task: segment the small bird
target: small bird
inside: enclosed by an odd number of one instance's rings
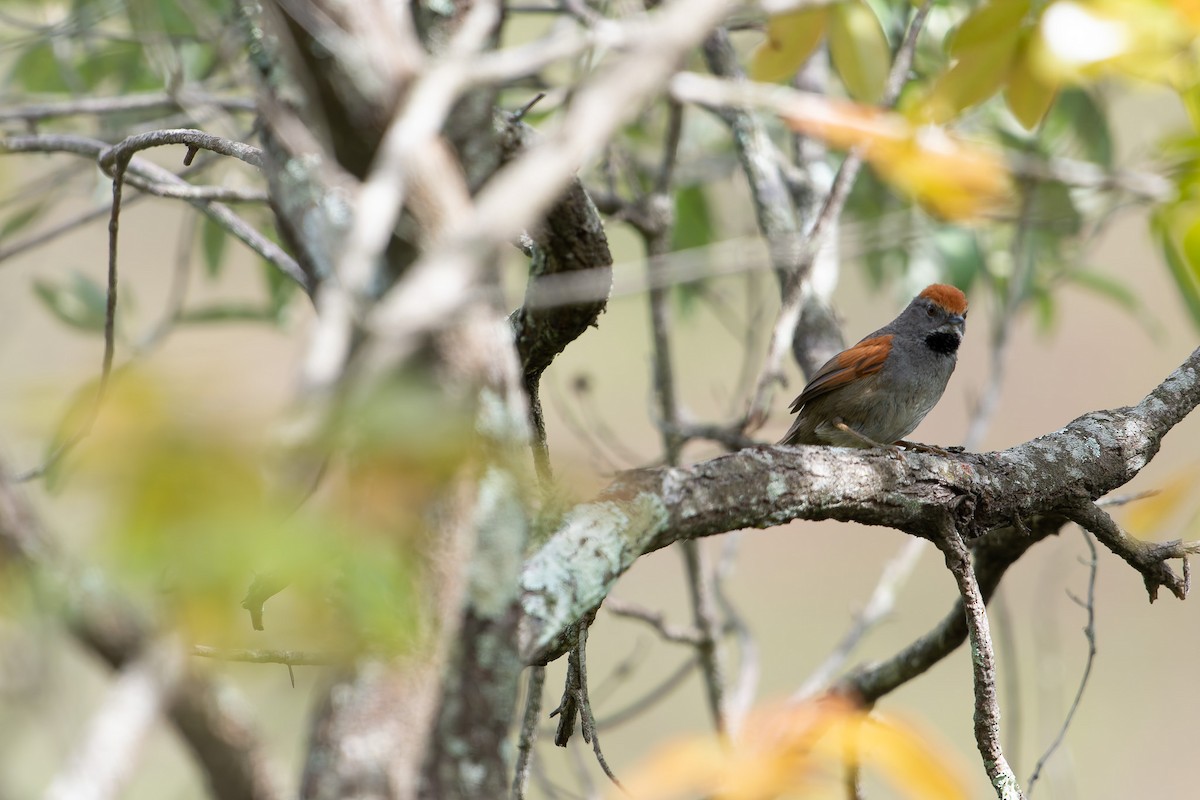
[[[936,283],[921,291],[897,318],[831,359],[814,374],[789,409],[798,416],[779,444],[819,444],[862,448],[898,445],[916,446],[901,440],[915,428],[940,399],[955,367],[957,352],[966,328],[967,299],[957,287]]]

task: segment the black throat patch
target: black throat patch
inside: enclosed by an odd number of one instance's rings
[[[960,343],[960,337],[952,333],[938,331],[928,335],[925,339],[925,343],[932,351],[940,355],[954,355],[959,347]]]

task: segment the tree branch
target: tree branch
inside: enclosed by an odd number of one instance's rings
[[[884,453],[809,446],[749,449],[688,467],[638,470],[622,474],[598,499],[568,511],[556,533],[527,560],[522,577],[525,595],[521,647],[527,663],[542,663],[559,655],[564,631],[605,597],[613,582],[640,556],[674,542],[749,527],[765,528],[797,519],[834,519],[887,526],[929,539],[935,532],[941,516],[950,510],[960,529],[970,538],[1050,513],[1082,515],[1077,497],[1094,499],[1126,483],[1154,457],[1165,434],[1200,403],[1200,352],[1199,348],[1137,406],[1089,413],[1055,432],[999,453],[957,455],[952,460],[929,454],[912,454],[902,464]],[[1119,553],[1144,565],[1186,555],[1188,547],[1173,545]],[[1155,577],[1178,595],[1183,583],[1155,569]]]

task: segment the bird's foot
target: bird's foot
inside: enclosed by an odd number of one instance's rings
[[[900,463],[907,463],[903,451],[895,444],[889,444],[878,442],[852,428],[843,421],[839,419],[833,423],[834,427],[854,438],[860,441],[867,446],[888,450]]]
[[[954,446],[947,448],[942,448],[937,446],[903,440],[898,440],[894,445],[918,452],[922,452],[934,454],[949,458],[948,457],[965,452],[965,448],[960,446]]]

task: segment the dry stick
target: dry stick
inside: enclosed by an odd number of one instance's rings
[[[1157,544],[1147,543],[1130,536],[1104,511],[1091,501],[1064,509],[1066,514],[1075,522],[1092,533],[1110,550],[1142,574],[1150,601],[1157,599],[1159,587],[1165,587],[1180,600],[1186,599],[1189,588],[1189,556],[1200,553],[1200,542],[1182,542],[1178,540]],[[1183,565],[1183,576],[1176,575],[1166,563],[1168,559],[1181,558]]]
[[[974,728],[976,743],[983,760],[985,769],[999,800],[1022,800],[1023,796],[1016,779],[1003,754],[1000,741],[999,710],[995,682],[995,662],[986,610],[986,602],[981,590],[966,546],[952,520],[947,516],[941,527],[935,544],[943,551],[948,569],[952,572],[959,589],[966,618],[972,652],[972,664],[975,701]]]
[[[64,101],[33,104],[0,108],[0,121],[20,120],[34,122],[52,118],[84,115],[91,116],[163,109],[178,109],[183,107],[182,100],[190,104],[216,106],[226,110],[254,112],[258,106],[253,98],[203,93],[185,92],[181,93],[161,92],[108,97],[82,97]]]
[[[219,187],[194,187],[175,174],[152,163],[134,158],[129,162],[126,180],[138,189],[154,194],[184,199],[204,212],[215,222],[288,277],[295,281],[311,296],[314,288],[309,278],[291,256],[226,206],[212,199],[214,192],[203,190],[232,191]],[[32,136],[0,137],[0,153],[47,152],[64,152],[97,159],[110,149],[109,143],[86,137],[62,134]]]
[[[125,158],[112,163],[112,204],[110,209],[104,337],[104,348],[100,373],[96,391],[87,415],[76,431],[60,443],[43,463],[31,469],[13,476],[12,480],[22,482],[40,477],[53,468],[85,438],[91,433],[103,402],[112,370],[115,350],[115,318],[117,303],[117,249],[123,180],[129,161]]]
[[[1020,182],[1021,200],[1011,250],[1011,258],[1015,268],[992,331],[990,367],[984,390],[974,408],[963,442],[965,448],[971,452],[980,446],[991,424],[1003,386],[1011,329],[1023,300],[1026,287],[1034,266],[1034,253],[1029,241],[1034,194],[1030,178]],[[1014,764],[1019,765],[1017,742],[1020,737],[1021,693],[1015,647],[1004,644],[1015,644],[1015,638],[1011,634],[1011,616],[1005,612],[1006,606],[1003,601],[1003,589],[995,600],[996,610],[994,617],[1005,679],[1005,710],[1010,722],[1010,755]]]
[[[801,259],[786,288],[771,337],[766,359],[758,377],[744,424],[756,428],[768,418],[772,387],[782,380],[781,364],[800,318],[804,284],[815,256],[822,245],[826,232],[839,218],[862,165],[861,150],[853,149],[845,158],[839,168],[825,202],[805,240]],[[934,0],[925,0],[911,20],[904,39],[896,52],[880,103],[885,109],[893,106],[907,80],[919,34],[932,7]]]
[[[220,648],[203,645],[193,645],[190,651],[191,656],[229,662],[250,663],[269,663],[293,666],[328,666],[345,664],[350,656],[327,652],[278,649],[254,649]]]
[[[718,646],[720,624],[716,618],[711,580],[698,542],[686,541],[682,545],[687,581],[695,624],[701,636],[697,646],[701,661],[708,703],[719,735],[725,737],[729,733],[725,709],[724,668]],[[669,288],[655,286],[649,292],[654,368],[654,386],[663,427],[662,432],[666,464],[674,466],[679,464],[682,442],[675,432],[680,416],[670,349]],[[670,249],[670,236],[674,226],[668,194],[682,130],[682,107],[677,102],[668,101],[668,127],[661,166],[656,180],[654,193],[643,199],[646,224],[640,228],[648,256],[647,269],[653,274]]]
[[[1085,530],[1080,529],[1090,553],[1089,572],[1086,601],[1081,600],[1068,591],[1068,596],[1086,612],[1086,623],[1083,630],[1088,646],[1088,650],[1085,665],[1075,696],[1058,733],[1043,755],[1039,759],[1027,783],[1026,795],[1030,797],[1044,766],[1062,743],[1081,702],[1097,652],[1095,622],[1095,592],[1098,568],[1098,556],[1097,549],[1091,535]]]
[[[578,650],[578,684],[577,691],[581,728],[584,740],[592,744],[595,756],[603,771],[613,784],[624,793],[624,788],[611,769],[602,751],[588,694],[588,684],[586,664],[586,649],[589,625],[584,624],[580,627]]]
[[[525,710],[518,741],[517,756],[512,789],[513,800],[525,800],[531,768],[533,751],[538,732],[538,724],[545,680],[545,666],[535,665],[530,668]]]
[[[618,726],[647,712],[657,704],[664,701],[677,689],[681,687],[691,671],[699,666],[699,656],[693,656],[684,662],[665,678],[647,691],[640,697],[595,723],[597,729],[606,729]]]
[[[721,555],[713,572],[713,594],[725,617],[727,630],[732,629],[739,650],[737,679],[726,690],[725,710],[731,735],[737,735],[754,702],[761,673],[761,666],[757,642],[744,618],[725,591],[725,582],[732,570],[736,559],[737,547],[741,534],[733,531],[724,538]]]
[[[835,648],[791,697],[792,702],[806,701],[827,688],[849,659],[857,646],[867,633],[891,614],[895,606],[896,594],[910,576],[927,544],[926,540],[913,537],[900,548],[885,565],[868,601]]]
[[[700,631],[671,624],[666,620],[664,613],[652,611],[646,608],[622,601],[616,598],[609,598],[605,600],[604,609],[613,615],[643,622],[652,628],[658,635],[662,639],[669,642],[699,646],[702,636]]]

